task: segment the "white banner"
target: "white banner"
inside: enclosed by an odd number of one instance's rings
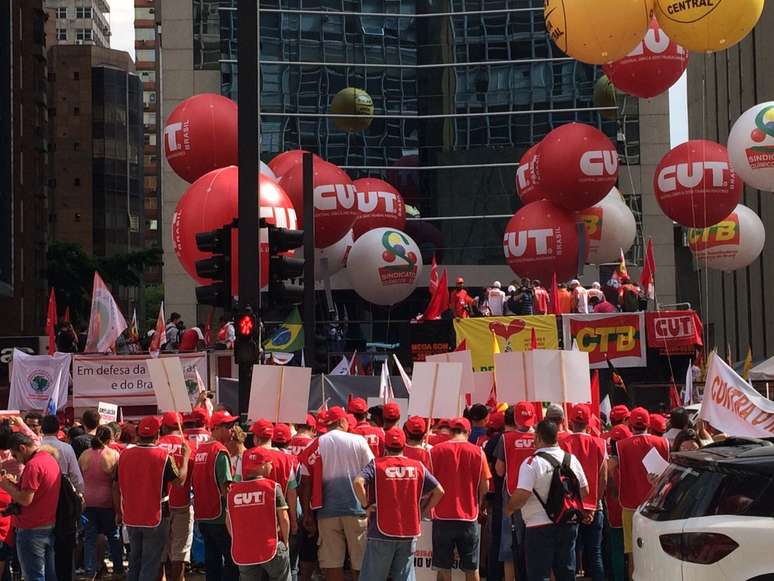
[[[156,405],[157,401],[146,362],[151,357],[147,355],[111,356],[92,355],[75,355],[73,359],[73,398],[75,407],[97,407],[100,401],[112,403],[122,406]],[[192,404],[196,401],[198,394],[196,371],[204,378],[208,377],[206,352],[183,354],[161,354],[161,357],[179,357],[183,367],[186,389]]]
[[[774,437],[774,402],[762,396],[748,384],[717,354],[713,353],[708,367],[700,416],[715,428],[731,436],[760,438]]]
[[[70,353],[57,353],[51,356],[47,355],[30,355],[14,348],[13,355],[8,408],[29,411],[45,411],[52,393],[58,393],[57,409],[65,407],[67,400],[68,386],[70,378]]]

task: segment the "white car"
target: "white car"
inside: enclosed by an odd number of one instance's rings
[[[635,570],[634,581],[774,581],[774,445],[770,441],[750,439],[731,439],[696,451],[672,455],[672,463],[656,484],[650,498],[634,514],[633,543]]]

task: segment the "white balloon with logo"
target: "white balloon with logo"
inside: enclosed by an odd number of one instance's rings
[[[735,171],[747,185],[757,189],[768,191],[774,191],[774,102],[766,102],[753,107],[740,116],[731,130],[728,140],[728,150],[731,163]]]
[[[702,229],[692,229],[688,230],[689,245],[701,268],[710,268],[716,270],[731,271],[746,267],[753,263],[762,252],[765,242],[765,228],[759,216],[751,209],[741,204],[736,206],[733,212],[722,221],[710,227]]]
[[[387,306],[393,305],[407,298],[414,290],[423,267],[420,250],[415,241],[402,231],[391,228],[378,228],[368,231],[356,240],[349,253],[347,260],[347,269],[352,287],[360,297],[372,303]]]
[[[584,224],[586,228],[588,252],[587,259],[587,264],[603,264],[618,260],[622,249],[625,254],[631,247],[636,237],[636,223],[634,215],[626,204],[619,190],[614,186],[604,199],[590,208],[578,211],[576,215],[579,222]]]

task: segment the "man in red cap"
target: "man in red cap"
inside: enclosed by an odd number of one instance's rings
[[[296,434],[292,437],[287,449],[296,457],[315,439],[315,429],[317,422],[314,416],[308,413],[304,424],[295,424]]]
[[[359,435],[365,438],[374,456],[381,456],[383,452],[383,446],[384,430],[380,427],[369,424],[366,420],[368,409],[367,403],[364,399],[355,397],[351,399],[348,404],[347,411],[355,417],[357,423],[354,427],[350,426],[351,433]]]
[[[454,562],[455,546],[460,560],[460,569],[465,572],[466,581],[477,581],[480,543],[479,509],[489,488],[490,469],[482,449],[467,441],[472,427],[466,418],[456,418],[450,422],[452,438],[433,447],[431,451],[431,458],[434,474],[446,493],[435,508],[433,524],[433,566],[438,572],[438,581],[451,581],[452,567]]]
[[[428,444],[435,446],[452,438],[451,437],[450,420],[442,418],[443,419],[438,419],[431,434],[428,437]]]
[[[663,415],[659,414],[651,414],[648,432],[654,436],[663,437],[667,429],[667,420]]]
[[[431,469],[430,451],[431,447],[424,442],[427,427],[424,418],[417,416],[410,416],[403,427],[407,440],[403,453],[407,457],[421,462],[427,469]]]
[[[317,457],[312,461],[302,462],[302,501],[305,528],[314,529],[312,509],[316,510],[317,528],[319,535],[318,560],[327,581],[342,581],[345,556],[349,553],[353,579],[356,581],[361,568],[365,545],[366,515],[352,489],[352,481],[374,457],[369,446],[361,436],[347,432],[348,422],[343,408],[336,406],[329,409],[326,414],[328,432],[318,439],[316,450],[311,450],[309,457]]]
[[[587,478],[589,493],[583,500],[585,515],[578,529],[578,543],[584,554],[589,566],[589,571],[592,581],[605,581],[605,576],[602,552],[602,545],[604,525],[602,501],[607,483],[607,448],[605,440],[587,433],[591,417],[591,411],[589,405],[579,404],[572,407],[569,417],[571,433],[560,441],[560,447],[577,458],[580,463]]]
[[[241,481],[232,483],[227,494],[227,514],[226,525],[231,538],[231,558],[239,566],[239,577],[241,581],[258,581],[265,578],[271,581],[291,581],[289,550],[290,520],[288,516],[288,505],[278,484],[268,477],[271,470],[271,464],[275,456],[266,448],[253,448],[250,456],[245,455],[242,465],[243,477]]]
[[[470,315],[470,310],[475,301],[468,293],[465,287],[465,282],[463,277],[458,277],[456,280],[456,288],[450,292],[450,296],[449,303],[452,309],[455,318],[468,318]]]
[[[608,480],[605,495],[608,525],[607,534],[607,551],[612,571],[610,572],[615,581],[623,581],[626,576],[626,568],[624,554],[624,544],[622,516],[622,510],[619,495],[620,480],[617,447],[618,442],[632,436],[631,430],[624,423],[613,427],[608,434]]]
[[[401,411],[399,405],[395,402],[389,402],[384,404],[382,412],[382,415],[384,423],[383,429],[385,432],[389,429],[398,425],[401,417]]]
[[[628,406],[621,404],[613,407],[610,413],[610,418],[609,418],[611,426],[628,423],[627,422],[630,416],[630,412]]]
[[[647,497],[652,487],[648,474],[642,462],[643,459],[654,447],[665,460],[669,461],[669,446],[667,440],[647,433],[650,422],[650,414],[645,408],[637,407],[630,412],[629,423],[633,436],[617,442],[620,479],[620,488],[619,492],[622,509],[622,516],[624,539],[624,552],[630,556],[629,561],[630,576],[633,575],[633,566],[632,521],[634,512],[637,508]]]
[[[370,462],[354,480],[354,489],[360,503],[369,514],[368,539],[361,574],[364,580],[377,580],[390,578],[394,581],[411,581],[415,580],[414,563],[416,540],[421,531],[421,516],[438,504],[443,494],[443,489],[438,482],[419,461],[403,456],[406,440],[404,432],[399,427],[392,427],[385,432],[385,456]],[[426,498],[423,506],[419,506],[422,498]]]
[[[174,485],[170,487],[169,496],[170,520],[166,551],[166,559],[171,563],[171,567],[166,573],[166,578],[170,581],[183,581],[185,577],[185,564],[190,561],[190,554],[193,541],[193,508],[191,502],[191,486],[192,468],[189,457],[187,469],[187,477],[181,485]],[[186,439],[180,431],[182,416],[177,412],[165,412],[162,417],[161,434],[159,441],[159,447],[165,449],[175,462],[179,471],[182,467],[183,457],[183,445]],[[189,442],[190,454],[195,453],[196,447],[196,440]]]
[[[206,581],[236,581],[239,577],[239,572],[231,557],[230,551],[231,539],[225,527],[225,497],[230,483],[233,479],[230,459],[226,444],[231,440],[232,430],[240,419],[222,410],[213,413],[210,422],[212,439],[198,446],[193,458],[192,486],[194,498],[193,502],[195,518],[204,541],[206,576]]]
[[[206,409],[202,407],[194,407],[190,414],[186,414],[183,418],[183,433],[194,450],[198,445],[209,441],[211,436],[208,426],[209,422],[209,416]]]
[[[117,519],[122,519],[127,528],[131,549],[129,559],[128,580],[133,581],[158,578],[161,571],[162,561],[169,533],[169,511],[168,494],[170,484],[176,485],[184,483],[187,477],[190,448],[185,442],[181,442],[182,452],[181,465],[179,469],[167,450],[157,445],[161,422],[156,416],[150,416],[142,419],[138,427],[138,442],[136,446],[126,449],[119,457],[116,473],[118,487],[114,488],[118,496],[116,504],[120,509],[117,514]]]

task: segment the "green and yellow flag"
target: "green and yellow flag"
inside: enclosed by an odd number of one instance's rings
[[[268,352],[285,352],[290,353],[301,350],[304,346],[305,337],[300,312],[295,306],[285,321],[279,328],[277,328],[270,338],[265,341],[263,345],[264,350]]]

